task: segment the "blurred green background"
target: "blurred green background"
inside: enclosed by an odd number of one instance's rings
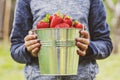
[[[0,80],[25,80],[24,75],[24,74],[23,70],[25,65],[24,64],[20,64],[16,62],[11,58],[10,53],[10,43],[2,40],[1,38],[0,41]],[[99,67],[99,72],[97,76],[97,80],[120,80],[119,72],[120,70],[120,54],[116,54],[112,53],[111,56],[105,59],[101,60],[97,60]],[[106,7],[106,1],[105,4],[107,12],[107,21],[109,24],[111,28],[111,31],[112,31],[112,25],[111,21],[113,17],[113,13],[108,7],[107,5]],[[117,0],[112,0],[114,3],[115,5],[117,2]],[[113,39],[112,32],[111,32],[111,36]],[[120,47],[119,48],[120,50]]]

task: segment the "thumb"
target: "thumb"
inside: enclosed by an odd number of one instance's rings
[[[84,30],[80,32],[82,36],[83,34],[84,38],[89,39],[90,37],[90,36],[87,30]]]
[[[30,35],[34,35],[34,33],[31,29],[28,33]]]

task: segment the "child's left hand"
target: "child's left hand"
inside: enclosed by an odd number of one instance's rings
[[[79,49],[78,51],[77,49],[77,54],[83,56],[87,55],[86,54],[86,50],[88,49],[88,46],[90,42],[90,40],[89,42],[90,38],[89,34],[87,30],[83,30],[85,31],[80,31],[80,34],[84,37],[80,37],[75,39],[76,43],[76,45]]]

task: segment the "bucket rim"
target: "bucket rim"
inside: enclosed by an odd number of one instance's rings
[[[82,30],[78,28],[41,28],[39,29],[34,29],[30,30],[33,31],[44,30],[56,30],[65,29],[69,30],[69,29],[73,30],[71,29],[76,30]]]

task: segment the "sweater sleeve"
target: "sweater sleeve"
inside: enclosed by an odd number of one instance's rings
[[[91,38],[89,47],[87,51],[87,55],[86,56],[93,59],[103,59],[107,57],[111,54],[113,46],[112,45],[111,39],[110,36],[110,30],[108,24],[106,22],[106,13],[103,2],[102,0],[91,0],[91,3],[89,15],[89,30]]]
[[[12,30],[10,39],[11,43],[11,50],[10,48],[12,58],[16,61],[20,63],[30,63],[32,59],[31,55],[26,51],[24,44],[24,39],[26,35],[27,35],[29,30],[32,29],[33,19],[32,20],[32,15],[30,9],[30,7],[28,3],[28,0],[17,0],[16,5],[16,7],[14,17],[13,28]]]

